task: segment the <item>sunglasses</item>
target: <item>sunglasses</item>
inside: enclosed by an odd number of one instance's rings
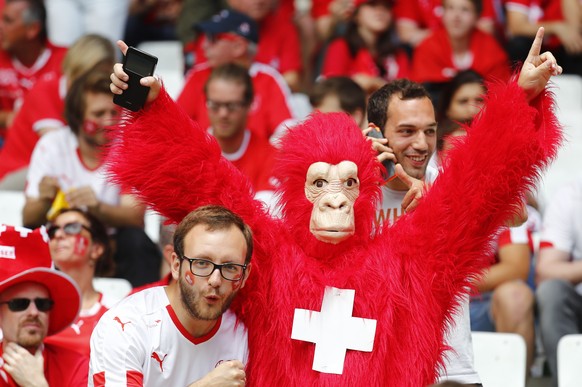
[[[26,298],[17,298],[4,302],[0,302],[0,305],[7,304],[10,311],[15,312],[20,312],[26,310],[29,306],[32,301],[34,302],[37,309],[42,312],[47,312],[51,310],[54,305],[54,300],[47,298],[35,298],[34,300]]]
[[[84,229],[91,233],[91,229],[81,223],[77,222],[71,222],[73,223],[68,223],[62,226],[56,225],[50,225],[47,230],[48,235],[50,239],[53,239],[55,235],[58,230],[62,229],[66,235],[77,235],[81,233],[82,229]]]

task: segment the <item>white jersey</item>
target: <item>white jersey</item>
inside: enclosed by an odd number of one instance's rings
[[[170,304],[163,286],[143,290],[128,297],[104,314],[95,328],[91,337],[91,353],[89,375],[89,386],[185,386],[202,378],[222,362],[230,360],[239,360],[246,365],[248,353],[247,332],[245,327],[230,310],[224,313],[211,332],[202,337],[196,338],[190,335],[178,319]]]
[[[27,197],[39,198],[39,183],[44,176],[53,176],[57,178],[60,186],[64,192],[84,186],[90,186],[99,200],[104,203],[111,205],[118,205],[120,200],[120,191],[119,186],[109,182],[107,178],[105,165],[101,165],[96,169],[92,170],[83,164],[78,153],[78,141],[76,136],[70,129],[65,127],[48,133],[41,137],[36,145],[32,154],[27,177],[27,184],[25,192]]]
[[[579,179],[562,187],[553,197],[544,212],[543,223],[540,239],[540,248],[548,247],[552,247],[570,254],[571,260],[582,260],[582,178]],[[576,288],[579,294],[582,294],[582,282]]]
[[[445,353],[445,369],[439,370],[439,381],[450,380],[468,384],[475,383],[481,383],[480,379],[473,365],[473,351],[470,324],[469,297],[467,293],[461,302],[459,311],[455,314],[453,323],[449,326],[445,335],[445,343],[452,348]],[[382,199],[381,208],[377,210],[376,219],[376,226],[379,227],[386,221],[392,223],[402,215],[401,210],[401,203],[407,191],[396,191],[383,186],[382,189]],[[428,184],[435,181],[438,171],[430,167],[426,170],[425,180]]]

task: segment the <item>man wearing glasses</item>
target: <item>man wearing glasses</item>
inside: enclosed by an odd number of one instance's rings
[[[87,357],[67,349],[44,343],[45,338],[61,331],[67,327],[75,320],[80,308],[80,297],[78,288],[68,276],[51,268],[52,263],[48,246],[48,235],[43,227],[34,231],[25,228],[8,226],[0,224],[0,326],[3,336],[0,348],[0,386],[87,386],[88,361]]]
[[[237,293],[244,286],[250,272],[250,261],[253,249],[252,235],[250,230],[237,215],[220,206],[205,206],[193,211],[184,218],[175,231],[171,268],[173,281],[168,285],[146,289],[127,298],[103,315],[92,334],[89,386],[126,385],[130,386],[155,385],[244,385],[245,381],[244,365],[248,354],[246,328],[229,309],[230,304]]]

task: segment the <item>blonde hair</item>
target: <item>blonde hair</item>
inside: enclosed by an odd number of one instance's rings
[[[67,78],[69,85],[81,76],[94,68],[99,67],[111,71],[115,61],[115,48],[109,40],[97,34],[88,34],[79,38],[69,49],[63,61],[62,66],[63,73]]]

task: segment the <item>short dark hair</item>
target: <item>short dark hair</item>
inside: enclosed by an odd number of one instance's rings
[[[83,75],[74,81],[66,95],[65,102],[65,118],[71,130],[78,135],[83,124],[85,111],[87,107],[86,100],[86,94],[90,92],[94,93],[111,95],[110,86],[110,74],[102,70],[93,70]]]
[[[7,3],[22,1],[27,3],[28,7],[23,13],[23,20],[26,25],[38,22],[40,24],[40,28],[39,37],[42,41],[46,41],[48,36],[47,31],[46,24],[47,14],[45,6],[43,0],[7,0]]]
[[[335,95],[338,99],[342,110],[348,113],[352,114],[359,109],[364,113],[366,110],[366,94],[362,88],[354,81],[351,78],[342,76],[338,76],[334,77],[330,77],[316,82],[310,93],[309,98],[311,105],[315,107],[319,106],[328,95]]]
[[[177,227],[174,233],[174,249],[176,253],[180,258],[184,257],[184,240],[189,231],[197,225],[206,225],[208,231],[221,230],[226,230],[233,226],[239,229],[242,233],[246,242],[247,247],[247,251],[245,259],[245,263],[249,263],[251,259],[253,251],[253,237],[250,229],[239,216],[224,207],[215,205],[206,205],[198,208],[187,215],[180,223]]]
[[[368,100],[367,114],[369,123],[370,122],[383,129],[388,119],[388,111],[390,99],[394,95],[398,96],[401,100],[409,100],[427,98],[432,101],[430,95],[426,89],[420,84],[407,79],[398,79],[388,83],[373,93]]]
[[[80,214],[89,224],[89,229],[93,242],[103,246],[103,253],[98,257],[95,268],[95,277],[111,277],[115,272],[115,263],[113,257],[113,251],[110,238],[106,227],[101,220],[90,212],[79,208],[64,208],[59,211],[55,217],[55,219],[62,214],[70,212],[74,212]]]
[[[248,107],[252,102],[254,97],[254,91],[251,77],[248,72],[248,69],[240,65],[233,63],[228,63],[215,67],[212,71],[204,86],[204,93],[207,97],[208,86],[213,79],[222,79],[242,84],[245,88],[243,99]]]
[[[482,0],[469,0],[473,5],[475,9],[477,16],[479,16],[480,18],[482,11],[483,7],[483,3]],[[443,0],[443,5],[446,0]]]
[[[438,122],[443,121],[446,117],[446,112],[449,108],[455,94],[463,85],[476,83],[481,84],[485,89],[484,79],[482,75],[473,70],[468,69],[457,73],[450,81],[446,83],[442,90],[438,99],[438,104],[436,113]]]

